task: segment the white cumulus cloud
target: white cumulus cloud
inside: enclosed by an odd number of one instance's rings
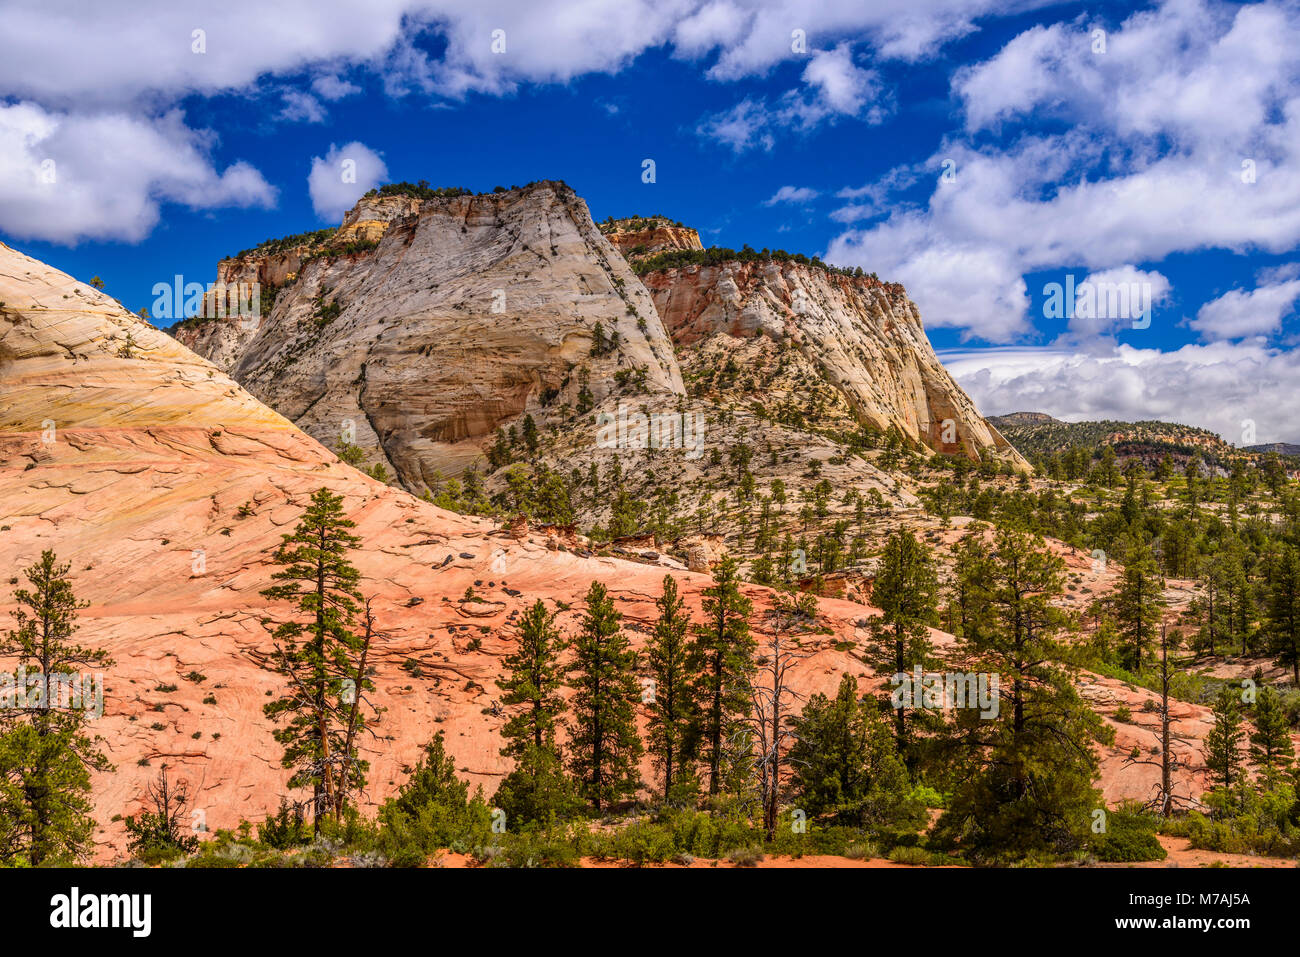
[[[317,217],[328,222],[338,222],[363,194],[383,181],[387,175],[387,169],[380,155],[363,144],[354,141],[340,148],[332,144],[325,157],[314,157],[308,179],[309,194]]]
[[[778,135],[806,134],[823,124],[854,117],[872,125],[882,123],[893,110],[892,99],[882,85],[877,72],[856,65],[849,44],[843,43],[832,49],[813,53],[801,76],[803,85],[769,101],[747,97],[729,110],[707,116],[700,121],[696,131],[704,138],[725,144],[738,153],[754,148],[771,149]]]
[[[277,193],[251,165],[240,160],[219,171],[208,156],[211,136],[187,127],[179,110],[151,119],[118,112],[86,114],[49,111],[31,102],[0,106],[0,206],[4,230],[17,237],[69,244],[85,239],[142,240],[159,221],[165,203],[174,203],[194,209],[228,207],[274,206]]]
[[[819,195],[818,191],[808,187],[798,187],[787,185],[779,188],[775,194],[763,203],[767,206],[771,206],[782,203],[803,204],[810,202]]]
[[[1251,290],[1235,289],[1203,305],[1189,325],[1200,333],[1203,339],[1212,340],[1272,335],[1280,331],[1284,318],[1295,310],[1296,302],[1300,297],[1300,278],[1287,281],[1260,285]]]
[[[952,137],[927,163],[936,183],[925,207],[903,207],[869,228],[851,228],[832,241],[824,257],[902,280],[932,325],[960,328],[967,336],[1010,343],[1033,331],[1026,300],[1018,294],[1021,275],[1080,263],[1094,272],[1159,261],[1173,253],[1212,249],[1285,253],[1300,243],[1300,57],[1300,9],[1282,0],[1240,6],[1194,0],[1168,0],[1152,10],[1134,14],[1107,34],[1106,53],[1094,53],[1091,30],[1077,22],[1028,29],[987,61],[958,72],[952,88],[963,108],[967,134]],[[846,223],[860,218],[852,205],[837,214]]]
[[[855,62],[849,43],[873,50],[878,57],[914,58],[934,53],[944,42],[972,31],[977,20],[1002,13],[998,0],[829,0],[810,6],[803,0],[370,0],[278,0],[271,17],[264,0],[95,0],[8,0],[0,5],[0,104],[31,104],[48,115],[157,130],[187,96],[256,96],[267,83],[288,89],[273,118],[280,122],[323,122],[327,104],[361,91],[354,79],[374,75],[390,94],[460,99],[471,93],[510,94],[524,84],[565,82],[588,73],[616,73],[653,48],[696,63],[718,82],[762,75],[782,63],[802,63],[803,85],[768,105],[741,102],[730,113],[700,123],[731,149],[771,149],[777,136],[854,115],[874,123],[891,108],[874,72]],[[184,182],[208,181],[197,204],[206,208],[264,199],[270,189],[247,163],[204,176],[192,154],[201,132],[177,127],[175,141],[165,145],[182,158],[145,159],[142,176],[127,174],[124,194],[80,195],[76,203],[43,212],[47,196],[26,176],[28,133],[18,134],[0,148],[19,177],[5,182],[0,227],[15,235],[143,238],[158,201]],[[1017,0],[1016,11],[1048,5],[1049,0]]]
[[[1150,318],[1150,311],[1167,300],[1172,287],[1167,277],[1155,270],[1145,271],[1129,264],[1118,267],[1088,274],[1076,288],[1076,303],[1068,323],[1069,332],[1073,337],[1086,338],[1110,335],[1125,327],[1132,328],[1134,322],[1141,322]],[[1086,288],[1090,291],[1091,302],[1088,308],[1081,308],[1079,290]]]
[[[1128,421],[1151,419],[1188,424],[1210,429],[1231,443],[1300,442],[1300,392],[1294,385],[1300,378],[1300,352],[1273,348],[1258,341],[1193,344],[1169,351],[1118,346],[1092,353],[1055,348],[1004,348],[940,352],[940,359],[985,415],[1037,410],[1071,421],[1109,419]]]

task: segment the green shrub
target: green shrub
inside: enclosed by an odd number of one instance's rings
[[[1207,816],[1198,812],[1191,813],[1185,821],[1169,829],[1170,833],[1183,833],[1193,847],[1225,853],[1252,853],[1282,857],[1293,857],[1300,853],[1300,804],[1296,802],[1295,789],[1289,784],[1276,783],[1271,789],[1224,792],[1221,788],[1206,793],[1204,801],[1211,813]]]
[[[491,812],[480,790],[471,799],[468,785],[457,776],[453,760],[445,752],[443,734],[440,730],[425,748],[423,756],[406,784],[379,809],[376,848],[390,860],[410,863],[418,853],[425,860],[437,850],[447,849],[467,854],[472,848],[487,843],[491,830]]]
[[[911,865],[925,865],[931,863],[931,853],[918,846],[896,846],[888,853],[888,859],[892,862]]]
[[[727,859],[737,867],[756,867],[758,863],[764,860],[765,856],[761,848],[756,846],[734,849],[727,855]]]
[[[755,840],[755,834],[748,822],[724,812],[712,814],[691,810],[670,813],[664,820],[673,835],[674,846],[680,851],[700,858],[721,859],[731,850],[752,845]]]
[[[942,808],[946,806],[946,796],[933,788],[925,785],[916,785],[911,790],[908,796],[908,800],[928,808]]]
[[[611,856],[638,866],[654,863],[663,863],[673,858],[679,851],[674,842],[674,836],[671,830],[663,824],[639,820],[617,830],[610,843]]]
[[[1093,836],[1089,843],[1092,854],[1100,861],[1117,863],[1164,860],[1168,854],[1155,833],[1157,821],[1149,815],[1130,810],[1119,809],[1109,812],[1106,818],[1106,831]]]
[[[550,828],[534,829],[530,828],[511,834],[495,836],[501,838],[498,842],[477,852],[475,856],[491,867],[529,868],[574,867],[580,866],[584,833],[564,828]]]
[[[277,850],[283,850],[308,844],[312,840],[313,832],[312,825],[306,821],[304,815],[282,798],[277,813],[268,816],[257,827],[258,841]]]
[[[145,811],[137,817],[133,815],[125,818],[124,823],[128,836],[128,848],[134,859],[147,864],[157,864],[193,853],[198,849],[199,841],[197,837],[178,833],[174,821],[169,821],[164,814]]]

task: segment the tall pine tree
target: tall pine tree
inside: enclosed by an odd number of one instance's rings
[[[59,563],[53,551],[45,550],[38,561],[24,571],[30,587],[14,589],[15,609],[11,612],[17,627],[0,640],[0,655],[13,659],[15,668],[26,673],[14,686],[24,693],[23,701],[6,702],[0,734],[0,863],[36,866],[75,864],[92,847],[94,822],[91,816],[89,772],[113,769],[99,747],[99,739],[86,733],[92,703],[62,694],[61,683],[76,682],[85,690],[88,669],[104,669],[113,663],[106,653],[73,642],[78,610],[87,605],[77,600],[67,576],[71,565]],[[34,693],[30,683],[34,672],[40,674],[40,689]]]
[[[1266,621],[1272,653],[1278,664],[1291,669],[1294,684],[1300,687],[1300,552],[1294,547],[1286,547],[1273,570],[1269,590]]]
[[[661,779],[665,804],[682,803],[691,800],[699,790],[694,764],[697,750],[699,709],[693,680],[701,664],[689,637],[690,621],[678,592],[676,581],[671,575],[664,575],[662,595],[655,601],[660,613],[645,652],[653,685],[648,707],[648,748]]]
[[[639,691],[635,674],[636,657],[620,627],[621,616],[603,584],[593,581],[585,598],[586,611],[574,644],[574,659],[569,671],[574,692],[571,702],[573,717],[570,729],[569,760],[578,783],[579,794],[598,812],[623,799],[634,795],[641,784],[637,765],[643,749],[636,729],[634,704]]]
[[[1279,695],[1273,687],[1264,687],[1259,693],[1254,708],[1253,720],[1254,730],[1249,736],[1251,761],[1260,769],[1266,779],[1271,779],[1288,768],[1294,760],[1294,746],[1291,738],[1290,725]]]
[[[1203,744],[1206,764],[1211,773],[1213,784],[1222,789],[1224,801],[1230,801],[1233,788],[1239,783],[1241,762],[1240,745],[1244,736],[1241,726],[1241,715],[1238,694],[1231,686],[1222,688],[1213,705],[1214,725],[1205,737]]]
[[[1110,739],[1098,717],[1079,696],[1069,664],[1071,647],[1062,635],[1066,616],[1052,604],[1064,590],[1064,563],[1036,536],[1000,528],[984,561],[966,561],[960,586],[965,595],[967,623],[960,650],[990,681],[997,676],[1000,697],[997,715],[990,717],[973,707],[958,708],[951,743],[957,758],[952,770],[954,792],[948,808],[936,826],[936,835],[967,850],[974,859],[997,860],[1033,852],[1061,855],[1081,846],[1087,838],[1091,810],[1099,806],[1100,797],[1093,785],[1098,770],[1092,743]]]
[[[565,644],[543,602],[537,599],[520,620],[515,650],[504,660],[510,674],[497,683],[504,693],[502,704],[517,708],[500,731],[505,741],[500,753],[515,760],[515,767],[499,787],[494,800],[510,820],[524,823],[564,816],[574,810],[575,798],[572,786],[564,773],[560,750],[554,737],[558,719],[567,709],[559,693],[565,674],[558,658]]]
[[[937,579],[928,549],[906,530],[895,532],[886,543],[872,591],[871,601],[882,613],[870,623],[875,642],[868,650],[868,659],[880,673],[892,676],[900,673],[911,677],[915,668],[927,669],[932,659],[932,646],[928,636],[928,626],[934,623],[937,616]],[[894,708],[894,730],[898,749],[910,768],[914,763],[914,754],[907,727],[907,708]]]
[[[730,738],[738,730],[740,718],[748,713],[750,706],[747,677],[752,672],[755,642],[750,632],[749,617],[752,613],[752,602],[741,593],[737,562],[729,556],[719,562],[713,573],[713,584],[703,591],[703,622],[695,628],[692,646],[702,665],[695,688],[701,709],[701,740],[704,761],[707,765],[709,795],[717,795],[722,787],[726,749]]]
[[[284,535],[273,559],[284,568],[271,576],[280,583],[260,593],[269,600],[291,602],[295,615],[280,621],[265,619],[275,647],[267,666],[286,679],[287,688],[283,696],[263,706],[268,717],[283,725],[275,730],[275,739],[284,746],[282,765],[293,770],[288,787],[311,788],[314,830],[319,834],[323,817],[332,810],[340,818],[348,792],[364,786],[367,764],[346,752],[349,718],[362,727],[365,719],[352,706],[372,685],[353,660],[362,650],[364,642],[352,629],[359,609],[358,573],[347,555],[361,540],[347,530],[356,525],[344,516],[342,497],[321,488],[314,495],[293,533]]]
[[[1149,546],[1135,545],[1128,549],[1114,604],[1120,640],[1125,649],[1125,665],[1133,672],[1140,671],[1147,657],[1149,647],[1155,639],[1166,602],[1163,596],[1163,581]]]
[[[803,810],[811,817],[825,817],[841,825],[876,827],[896,822],[907,808],[908,778],[893,735],[881,717],[874,698],[859,699],[856,678],[844,673],[834,699],[818,692],[811,697],[794,723],[796,740],[790,752],[794,786]]]

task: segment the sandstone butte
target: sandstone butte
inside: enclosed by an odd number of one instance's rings
[[[116,816],[138,811],[145,786],[162,764],[189,782],[212,830],[260,818],[278,805],[288,779],[261,708],[280,680],[260,666],[270,646],[260,618],[273,610],[258,592],[269,584],[271,551],[320,486],[342,495],[364,543],[355,558],[382,629],[374,648],[376,703],[386,709],[363,747],[373,769],[361,805],[367,812],[395,790],[429,737],[441,729],[463,775],[490,795],[508,766],[501,757],[495,681],[514,638],[513,619],[535,599],[577,607],[592,579],[607,584],[637,646],[653,619],[664,568],[568,551],[561,542],[450,513],[354,471],[285,418],[261,404],[227,375],[107,297],[0,243],[0,558],[11,580],[48,548],[70,563],[75,593],[90,604],[81,614],[79,641],[108,650],[116,661],[105,675],[106,713],[92,725],[117,769],[93,777],[100,863],[121,857],[125,832]],[[815,636],[792,681],[799,695],[833,691],[842,672],[857,675],[864,692],[874,681],[846,646],[876,610],[843,600],[822,599],[818,615],[830,633]],[[1149,796],[1156,770],[1123,765],[1134,744],[1147,751],[1156,741],[1154,724],[1123,724],[1116,746],[1103,752],[1103,786],[1108,800]],[[1100,677],[1083,676],[1085,694],[1103,711],[1125,702],[1136,715],[1146,694]],[[1206,708],[1179,704],[1177,730],[1189,767],[1199,765],[1199,742],[1210,725]],[[674,570],[690,609],[698,616],[706,575]],[[770,592],[747,585],[760,625]],[[1199,775],[1183,771],[1179,784],[1199,794]],[[14,608],[8,587],[0,597],[0,616]],[[559,615],[562,628],[574,630],[576,611]],[[932,633],[940,650],[953,647],[950,635]],[[482,601],[459,601],[471,585]]]
[[[328,245],[378,243],[374,248],[351,254],[312,256],[309,250],[221,262],[219,280],[286,284],[255,330],[236,320],[222,320],[176,331],[182,342],[221,365],[258,398],[287,416],[312,435],[331,447],[344,431],[413,490],[433,483],[433,473],[454,474],[480,458],[483,443],[499,428],[532,413],[540,426],[560,420],[562,407],[578,408],[584,387],[597,405],[612,395],[618,370],[643,370],[641,400],[670,406],[685,392],[671,342],[655,314],[653,303],[626,261],[595,227],[584,202],[562,183],[542,182],[520,190],[422,201],[400,196],[361,199]],[[598,323],[603,336],[618,336],[619,346],[604,356],[589,355]]]
[[[1026,462],[984,418],[935,357],[917,311],[901,287],[790,262],[736,263],[662,270],[640,280],[625,257],[703,248],[695,230],[657,221],[638,229],[594,225],[585,203],[564,183],[547,181],[498,193],[421,200],[406,196],[364,197],[346,216],[338,231],[321,245],[255,250],[218,264],[219,283],[255,282],[278,291],[272,308],[255,322],[221,319],[185,323],[175,331],[179,340],[226,371],[255,396],[331,447],[344,435],[390,469],[406,489],[417,492],[477,462],[498,427],[517,426],[526,413],[540,426],[573,430],[584,389],[589,393],[592,417],[624,400],[656,411],[677,408],[685,396],[679,359],[712,333],[789,339],[843,395],[860,420],[883,430],[891,426],[938,451],[977,458],[986,453],[1028,471]],[[604,355],[591,355],[597,325],[619,342]]]
[[[871,276],[853,277],[797,263],[771,260],[682,266],[650,272],[643,277],[658,313],[679,348],[721,333],[740,339],[763,335],[776,339],[788,336],[847,400],[859,419],[883,431],[893,425],[904,435],[939,452],[977,459],[986,453],[1026,471],[1029,465],[1000,433],[981,416],[973,402],[941,364],[924,332],[919,311],[899,284],[886,284]]]
[[[726,261],[655,268],[641,276],[661,319],[680,351],[717,336],[743,339],[764,336],[777,341],[789,339],[843,396],[858,418],[881,430],[891,427],[937,451],[977,459],[984,453],[1009,462],[1019,470],[1028,470],[1027,462],[980,412],[939,361],[925,333],[919,311],[900,284],[883,282],[873,275],[854,276],[776,257],[766,260]],[[696,231],[657,217],[602,223],[602,231],[630,261],[639,262],[667,252],[704,250]]]

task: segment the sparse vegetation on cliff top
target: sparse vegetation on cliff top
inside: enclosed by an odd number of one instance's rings
[[[869,275],[873,279],[880,279],[875,273],[866,274],[860,267],[840,267],[825,263],[818,257],[809,257],[799,253],[790,253],[784,250],[754,249],[747,245],[738,250],[715,246],[700,250],[688,249],[671,250],[636,261],[632,265],[637,275],[642,276],[656,271],[694,265],[714,265],[726,262],[748,262],[765,261],[792,262],[833,273],[858,278]]]

